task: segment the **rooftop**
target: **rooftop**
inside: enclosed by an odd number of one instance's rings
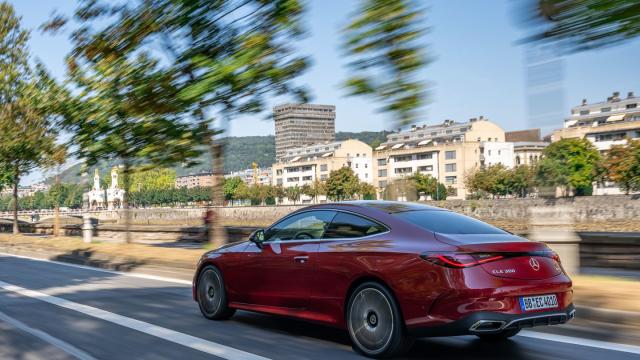
[[[442,208],[427,205],[408,202],[386,201],[372,200],[358,200],[354,201],[345,201],[336,204],[345,204],[377,209],[385,212],[390,214],[408,211],[424,210],[435,211],[448,211]]]

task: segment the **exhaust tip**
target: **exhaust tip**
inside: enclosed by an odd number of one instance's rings
[[[468,331],[473,332],[479,333],[486,332],[494,332],[499,331],[507,324],[503,321],[491,320],[479,320],[470,327]]]

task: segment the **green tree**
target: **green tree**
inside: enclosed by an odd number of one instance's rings
[[[234,200],[238,200],[240,201],[250,199],[251,196],[249,186],[244,182],[240,182],[236,188],[234,195]]]
[[[316,195],[315,194],[315,190],[313,186],[305,183],[300,187],[301,194],[308,196],[315,200]]]
[[[281,204],[286,196],[286,192],[282,185],[277,185],[273,187],[274,198],[278,200],[276,201]]]
[[[492,197],[501,196],[508,196],[525,197],[533,191],[536,177],[535,169],[526,165],[520,165],[510,169],[506,168],[503,164],[499,164],[490,165],[476,170],[472,172],[465,178],[465,182],[468,189],[479,197],[485,197],[490,194]]]
[[[53,107],[60,100],[55,98],[61,91],[48,75],[42,66],[36,65],[35,69],[30,69],[27,42],[30,34],[20,27],[20,18],[16,16],[13,6],[3,1],[0,5],[0,73],[0,168],[10,171],[11,183],[13,187],[13,233],[19,233],[17,214],[19,206],[18,197],[18,188],[21,176],[35,168],[52,164],[54,155],[63,148],[56,144],[57,130],[53,123]]]
[[[519,197],[525,197],[529,195],[534,190],[535,182],[535,168],[527,165],[519,165],[514,168],[509,170],[509,175],[506,180],[507,188],[510,194]]]
[[[300,199],[301,191],[300,187],[297,185],[294,186],[285,188],[286,197],[295,204]]]
[[[577,196],[590,194],[593,183],[596,177],[597,165],[600,161],[600,155],[598,151],[588,139],[577,139],[563,139],[549,145],[543,152],[543,158],[538,164],[536,176],[539,183],[548,186],[558,186],[563,187],[567,190],[573,190]]]
[[[76,11],[76,18],[83,20],[78,38],[88,39],[92,53],[105,54],[108,60],[114,54],[117,60],[123,57],[123,52],[131,57],[143,54],[156,57],[147,61],[146,72],[137,71],[135,91],[146,98],[147,104],[140,109],[172,115],[180,119],[187,117],[204,127],[211,128],[216,114],[220,123],[218,129],[224,128],[224,122],[240,114],[261,112],[265,107],[267,96],[293,94],[300,101],[307,102],[305,90],[290,83],[307,68],[307,60],[294,54],[292,43],[304,33],[298,22],[303,9],[298,0],[223,0],[219,1],[201,0],[186,1],[172,0],[139,1],[125,3],[94,0],[81,1]],[[213,203],[219,205],[223,203],[222,181],[223,147],[212,134],[207,144],[212,151],[214,182],[212,197]],[[211,222],[210,240],[218,245],[226,241],[225,233],[218,222]],[[66,20],[56,16],[47,28],[55,30]],[[152,156],[163,151],[150,150],[138,155]],[[123,71],[131,67],[109,62]],[[161,71],[154,71],[158,63],[165,65]],[[158,107],[148,105],[158,103]],[[98,31],[90,32],[97,27]]]
[[[527,41],[548,42],[558,42],[566,52],[577,52],[611,46],[630,40],[640,35],[640,4],[635,0],[531,0],[524,9],[524,15],[533,20],[535,27],[535,33],[526,39]]]
[[[602,163],[604,170],[604,178],[615,183],[627,194],[631,191],[640,191],[640,140],[628,140],[627,144],[621,145],[613,145],[607,152]]]
[[[352,199],[359,189],[360,181],[351,168],[347,167],[343,167],[339,169],[331,171],[329,177],[326,182],[327,196],[331,199],[338,201]]]
[[[264,204],[270,193],[270,189],[269,186],[260,184],[254,184],[249,187],[249,194],[251,201],[252,205],[264,205]]]
[[[243,181],[240,177],[233,177],[231,178],[225,179],[223,183],[223,189],[224,195],[226,200],[231,202],[232,206],[233,204],[233,200],[235,200],[236,192],[238,188]]]
[[[344,84],[350,95],[360,95],[369,96],[382,105],[382,110],[393,114],[395,123],[402,125],[415,122],[419,114],[419,110],[425,103],[426,84],[418,79],[419,73],[426,64],[423,42],[420,38],[424,31],[422,23],[422,12],[418,8],[419,2],[410,0],[360,0],[351,22],[344,30],[345,34],[343,47],[352,60],[348,65],[350,75]]]
[[[175,169],[167,168],[150,168],[143,167],[132,169],[131,174],[130,184],[127,190],[131,193],[144,190],[155,190],[172,189],[175,185],[176,173]]]
[[[358,194],[360,195],[361,199],[368,200],[374,200],[376,197],[376,191],[375,187],[371,184],[363,181],[359,183],[358,190]]]
[[[434,200],[445,200],[448,193],[447,189],[445,185],[437,181],[437,179],[432,176],[427,174],[423,174],[416,172],[409,178],[414,184],[415,188],[419,195],[425,195],[429,197]]]
[[[173,114],[179,102],[167,96],[168,92],[173,91],[173,96],[177,97],[176,89],[171,84],[171,77],[160,69],[157,61],[152,59],[144,52],[133,53],[133,49],[126,49],[105,39],[105,32],[96,30],[87,25],[82,32],[74,32],[72,39],[74,46],[72,54],[68,58],[68,68],[71,80],[80,92],[67,110],[64,127],[73,134],[72,140],[77,158],[83,159],[88,167],[96,165],[101,160],[116,160],[122,163],[123,189],[131,189],[131,176],[134,170],[142,172],[153,167],[169,166],[178,163],[186,163],[201,153],[194,145],[206,136],[207,130],[201,127],[187,124]],[[126,191],[123,200],[128,243],[132,240],[129,230],[130,218],[128,199],[130,191]]]

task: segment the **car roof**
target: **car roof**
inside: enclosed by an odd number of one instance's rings
[[[390,214],[409,211],[423,210],[432,211],[448,211],[447,209],[421,204],[409,202],[373,200],[356,200],[354,201],[345,201],[333,203],[327,203],[318,205],[310,206],[312,208],[318,208],[337,207],[347,205],[365,208],[375,209]]]

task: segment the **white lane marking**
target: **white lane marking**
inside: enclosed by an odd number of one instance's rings
[[[64,308],[75,311],[106,321],[135,330],[178,344],[200,351],[226,359],[241,360],[269,360],[267,358],[230,347],[169,329],[131,318],[86,305],[77,303],[61,298],[53,296],[37,291],[24,288],[1,281],[0,282],[0,288],[28,297],[37,299]]]
[[[81,360],[97,360],[87,353],[64,341],[54,337],[40,330],[30,327],[18,320],[9,316],[4,313],[0,312],[0,320],[22,331],[40,339],[56,347],[74,357]]]
[[[13,257],[37,261],[51,263],[59,265],[94,271],[114,274],[145,279],[177,283],[182,284],[188,285],[192,285],[191,281],[173,278],[165,277],[134,272],[123,272],[112,270],[105,269],[82,265],[74,264],[52,260],[33,257],[8,253],[0,252],[0,255]]]
[[[521,331],[518,336],[544,340],[553,341],[584,346],[631,353],[636,354],[640,354],[640,347],[636,346],[588,339],[548,334],[530,331]],[[122,272],[68,263],[45,259],[7,253],[0,252],[1,255],[51,263],[59,265],[73,267],[88,270],[108,273],[132,277],[169,282],[191,285],[191,281],[132,272]]]
[[[517,335],[519,336],[536,339],[545,340],[564,343],[589,347],[635,354],[640,354],[640,346],[630,345],[610,342],[573,337],[532,331],[522,331]]]

